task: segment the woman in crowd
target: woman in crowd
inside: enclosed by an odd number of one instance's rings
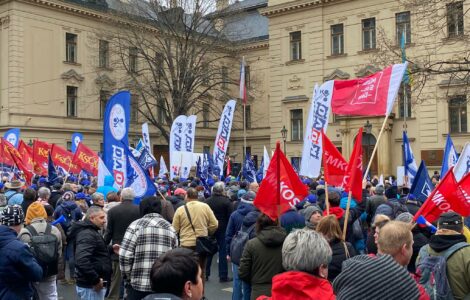
[[[381,228],[391,220],[388,216],[380,214],[376,214],[378,215],[375,215],[373,223],[369,231],[367,238],[367,252],[370,254],[377,254],[377,242],[378,236],[380,229]]]

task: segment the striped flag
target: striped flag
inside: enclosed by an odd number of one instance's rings
[[[243,104],[246,105],[247,101],[246,88],[246,84],[245,80],[246,76],[245,69],[245,58],[243,57],[241,62],[240,69],[240,89],[239,98],[243,100]]]

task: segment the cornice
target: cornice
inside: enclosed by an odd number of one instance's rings
[[[243,44],[238,47],[239,50],[242,51],[251,50],[255,50],[268,49],[269,47],[269,40],[264,40],[266,41],[261,41]]]
[[[305,9],[310,7],[319,6],[333,2],[340,1],[338,0],[303,0],[301,1],[292,1],[287,3],[275,5],[273,6],[269,6],[265,8],[259,9],[260,14],[264,16],[269,17],[291,12],[297,10]]]
[[[49,7],[55,9],[65,11],[70,13],[82,15],[90,18],[101,19],[110,19],[106,12],[100,12],[96,10],[86,8],[66,2],[59,1],[37,0],[14,0],[15,1]],[[4,2],[9,2],[13,0],[8,0]]]

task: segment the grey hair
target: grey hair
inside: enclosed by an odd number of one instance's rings
[[[104,211],[101,207],[97,206],[92,206],[87,210],[85,218],[89,220],[91,217],[101,212],[105,212]]]
[[[225,186],[224,182],[220,181],[219,181],[215,183],[212,188],[212,192],[215,194],[223,194],[224,190],[225,190]]]
[[[126,187],[128,188],[124,188],[121,192],[121,199],[124,200],[134,200],[135,196],[136,198],[135,191],[130,187]]]
[[[92,194],[91,197],[91,198],[93,202],[94,203],[101,199],[104,200],[104,194],[97,192],[96,192]]]
[[[3,207],[7,205],[7,200],[4,194],[0,193],[0,207]]]
[[[51,194],[50,190],[46,187],[41,187],[40,189],[39,187],[38,193],[38,197],[42,199],[49,199],[49,198]]]
[[[332,255],[332,251],[327,241],[321,234],[309,229],[300,229],[292,232],[287,236],[283,244],[282,251],[282,265],[286,271],[300,271],[315,275],[316,272],[321,265],[327,266]]]

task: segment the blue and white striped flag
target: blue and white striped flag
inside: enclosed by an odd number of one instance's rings
[[[412,184],[417,172],[418,167],[411,148],[407,135],[405,131],[403,131],[403,136],[404,154],[405,162],[404,166],[405,170],[405,174],[408,178],[407,187],[411,187]]]
[[[444,154],[442,166],[440,174],[440,177],[443,178],[449,169],[453,166],[455,166],[458,160],[458,154],[451,139],[450,134],[448,134],[444,151]]]

